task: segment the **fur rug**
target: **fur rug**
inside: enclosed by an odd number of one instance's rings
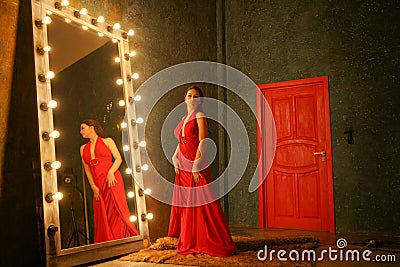
[[[263,239],[251,237],[237,236],[232,237],[236,245],[238,250],[235,254],[229,257],[213,257],[205,254],[183,255],[176,252],[178,238],[165,237],[157,239],[156,242],[149,247],[123,257],[118,260],[124,261],[158,263],[192,266],[204,266],[211,267],[234,266],[242,267],[255,266],[312,266],[310,262],[297,262],[290,261],[286,262],[277,260],[275,252],[274,260],[259,261],[256,254],[267,245],[270,252],[273,248],[277,251],[282,249],[288,251],[294,249],[301,253],[302,250],[309,250],[314,249],[320,245],[318,239],[311,237],[278,238],[274,239]]]

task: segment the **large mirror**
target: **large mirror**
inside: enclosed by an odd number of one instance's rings
[[[69,266],[113,256],[136,250],[148,243],[148,231],[143,191],[134,183],[141,180],[141,172],[132,171],[132,166],[140,165],[140,155],[135,146],[129,143],[137,139],[137,129],[125,122],[135,118],[130,107],[130,114],[126,114],[127,106],[135,104],[131,81],[132,77],[129,50],[128,33],[118,29],[112,29],[111,26],[73,8],[60,1],[36,1],[32,0],[34,28],[35,60],[37,80],[39,126],[41,137],[42,178],[44,225],[46,232],[46,244],[48,265]],[[105,131],[106,136],[113,139],[122,158],[122,163],[119,169],[123,183],[123,200],[119,200],[127,210],[124,214],[126,221],[124,233],[117,238],[99,234],[99,218],[107,213],[99,215],[99,207],[93,196],[93,192],[82,163],[80,147],[89,141],[80,135],[81,121],[91,119],[100,122]],[[60,200],[51,198],[61,191],[64,197]],[[57,108],[46,106],[53,101],[57,102]],[[122,140],[122,131],[129,138]],[[51,164],[61,162],[61,167]],[[51,135],[58,132],[60,137]],[[111,246],[119,249],[110,250]]]

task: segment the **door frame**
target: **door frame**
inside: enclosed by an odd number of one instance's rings
[[[336,229],[335,224],[334,192],[332,147],[331,130],[329,91],[328,76],[321,76],[319,77],[270,83],[257,85],[256,100],[256,105],[257,119],[260,125],[265,126],[261,123],[265,121],[265,109],[270,107],[265,107],[265,103],[268,103],[267,100],[263,100],[264,94],[263,94],[266,90],[283,88],[290,86],[297,86],[307,84],[323,83],[322,84],[324,99],[326,134],[325,138],[326,142],[326,156],[328,159],[326,163],[327,184],[328,196],[328,218],[327,220],[329,232],[334,233]],[[262,152],[266,149],[262,145],[262,137],[266,135],[266,127],[258,128],[257,126],[257,149],[258,157],[261,162],[258,172],[258,177],[260,185],[258,189],[258,220],[260,228],[267,228],[268,224],[267,219],[267,187],[266,178],[262,176],[264,174],[268,175],[269,171],[265,172],[268,167],[263,159],[259,157],[266,154]]]

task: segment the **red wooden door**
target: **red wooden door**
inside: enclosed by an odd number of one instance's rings
[[[305,229],[312,230],[328,230],[335,233],[331,143],[330,128],[330,117],[328,87],[328,76],[268,84],[263,84],[258,86],[270,106],[275,121],[276,133],[276,148],[274,161],[266,179],[259,189],[259,221],[260,227]],[[259,133],[264,135],[268,128],[261,126],[262,128]]]

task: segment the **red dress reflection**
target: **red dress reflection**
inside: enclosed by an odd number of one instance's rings
[[[168,236],[175,237],[179,237],[178,245],[177,249],[180,254],[204,253],[209,255],[223,257],[232,255],[236,252],[236,248],[233,242],[220,204],[218,200],[199,206],[190,207],[189,205],[197,202],[208,203],[203,201],[212,198],[212,193],[209,189],[192,191],[193,188],[205,186],[212,181],[208,167],[201,171],[202,177],[199,183],[195,183],[191,170],[193,165],[199,143],[199,131],[196,118],[196,112],[193,112],[184,127],[185,137],[182,137],[182,127],[185,116],[175,129],[174,134],[178,138],[180,151],[178,157],[180,166],[179,171],[175,178],[174,186],[173,207],[172,205]]]
[[[94,182],[100,191],[100,200],[93,199],[94,221],[94,242],[96,243],[138,235],[138,232],[135,226],[130,220],[130,213],[125,196],[124,183],[121,174],[118,170],[114,173],[117,182],[115,186],[108,187],[106,176],[113,163],[111,150],[106,145],[102,138],[98,137],[96,142],[95,149],[95,153],[96,159],[91,159],[90,152],[90,141],[84,146],[82,157],[86,164],[90,165],[90,169]]]

